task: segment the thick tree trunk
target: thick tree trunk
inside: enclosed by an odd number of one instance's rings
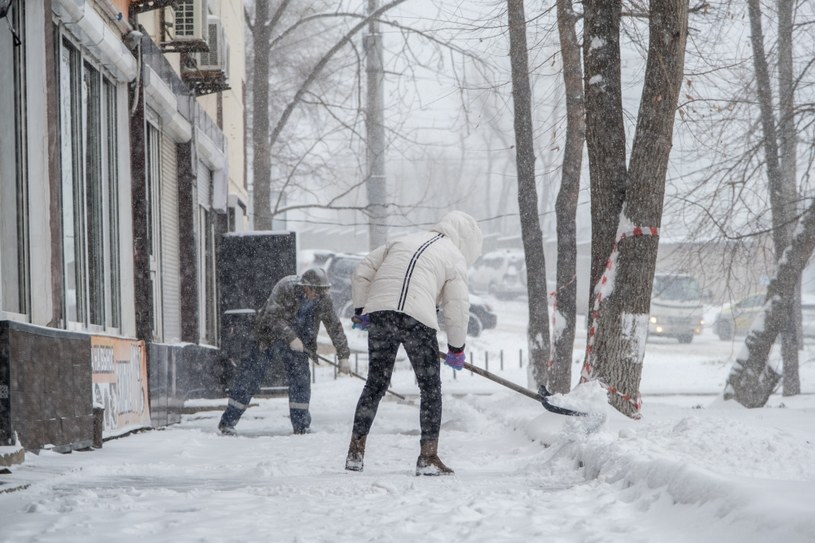
[[[741,404],[751,408],[764,406],[775,388],[781,375],[769,365],[769,354],[773,344],[782,327],[783,322],[787,320],[786,307],[783,301],[783,294],[793,288],[815,247],[815,199],[802,216],[801,223],[791,244],[784,252],[780,259],[776,275],[771,281],[768,290],[764,311],[764,317],[755,323],[745,339],[745,344],[729,374],[723,396],[725,400],[734,399]]]
[[[649,45],[644,84],[630,164],[629,183],[625,190],[625,204],[615,235],[617,242],[606,264],[604,273],[595,290],[598,297],[584,371],[584,377],[597,378],[608,387],[610,403],[621,412],[632,417],[639,417],[639,388],[649,312],[650,293],[655,269],[667,166],[670,153],[676,105],[682,82],[687,31],[688,3],[682,0],[652,2],[649,20]],[[596,42],[604,36],[586,36],[586,42]],[[588,118],[587,131],[597,119]],[[615,165],[623,155],[610,162]],[[588,82],[593,77],[587,72]]]
[[[527,331],[529,345],[531,377],[536,387],[545,384],[545,371],[550,352],[545,266],[542,236],[538,214],[538,201],[535,183],[535,162],[531,108],[531,92],[529,76],[525,18],[523,0],[507,0],[510,44],[510,54],[516,147],[516,162],[518,178],[518,196],[523,244],[526,258],[529,318]]]
[[[557,0],[557,16],[563,66],[563,72],[566,100],[567,123],[561,182],[556,204],[557,236],[557,256],[556,289],[553,322],[553,355],[547,374],[547,388],[554,393],[567,393],[571,386],[571,370],[576,324],[576,216],[586,127],[585,122],[585,107],[582,83],[583,72],[579,44],[575,30],[576,18],[571,0]]]
[[[627,179],[625,138],[621,92],[619,35],[620,31],[621,0],[586,0],[584,4],[584,37],[583,42],[585,107],[586,113],[586,139],[589,161],[592,231],[590,287],[589,300],[593,299],[595,287],[599,282],[612,249],[623,204]],[[592,327],[594,316],[590,310],[588,326]]]

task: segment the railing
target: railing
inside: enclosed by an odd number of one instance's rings
[[[522,368],[527,364],[526,357],[526,352],[522,349],[512,353],[505,352],[503,349],[498,351],[469,352],[467,360],[473,365],[494,373],[498,373],[515,368]],[[336,379],[340,376],[336,367],[324,362],[316,364],[312,361],[312,383],[316,383],[320,380],[329,379]],[[352,353],[350,360],[351,367],[354,372],[361,375],[366,375],[368,367],[368,353]],[[397,358],[395,371],[403,369],[412,371],[406,358]],[[454,380],[458,378],[459,372],[443,365],[443,371],[448,370]],[[337,357],[333,355],[329,357],[336,363]]]

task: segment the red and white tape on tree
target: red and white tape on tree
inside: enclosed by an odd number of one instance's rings
[[[592,357],[594,353],[594,345],[597,334],[601,307],[603,302],[612,293],[616,272],[616,263],[619,252],[619,245],[624,239],[646,236],[659,236],[659,227],[642,227],[636,226],[630,230],[624,231],[618,235],[606,264],[604,272],[594,290],[594,300],[592,308],[592,324],[588,334],[585,360],[581,372],[581,384],[591,380],[596,380],[610,393],[618,395],[635,407],[638,413],[641,409],[642,401],[639,391],[634,395],[621,391],[594,378],[594,367],[592,363]]]

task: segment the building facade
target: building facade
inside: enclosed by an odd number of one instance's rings
[[[205,380],[217,379],[219,335],[218,281],[215,259],[222,234],[248,229],[244,148],[244,36],[241,3],[224,0],[18,0],[0,2],[0,69],[5,76],[0,102],[0,242],[0,446],[16,443],[34,450],[48,443],[65,450],[86,447],[93,431],[94,411],[103,418],[105,435],[117,435],[138,427],[166,424],[178,420],[180,396],[186,388],[212,388]],[[67,397],[46,403],[44,396]]]

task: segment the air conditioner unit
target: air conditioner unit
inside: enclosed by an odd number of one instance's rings
[[[201,52],[196,54],[198,69],[202,71],[221,71],[228,76],[228,70],[229,50],[221,20],[215,16],[208,16],[208,37],[207,41],[209,48],[209,52]]]
[[[207,27],[208,7],[207,0],[176,0],[174,7],[169,10],[173,12],[172,18],[173,36],[175,42],[192,41],[207,41]]]

